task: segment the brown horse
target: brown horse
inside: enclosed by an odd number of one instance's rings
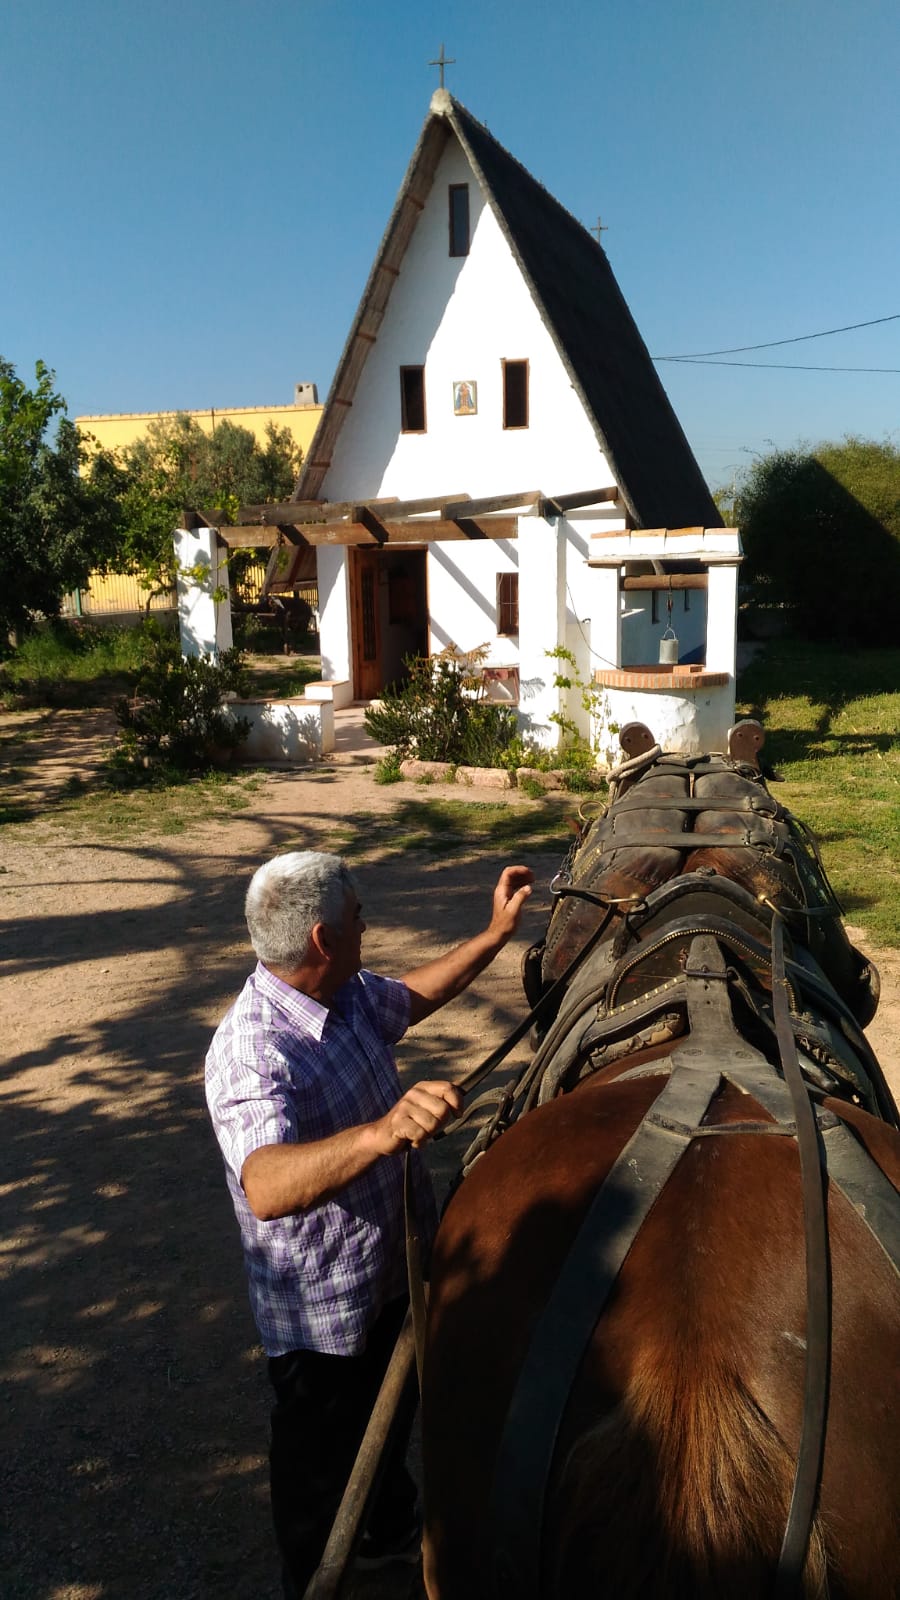
[[[425,1575],[429,1600],[763,1599],[775,1594],[878,1600],[900,1595],[900,1285],[895,1264],[900,1153],[895,1109],[851,1013],[867,1017],[873,980],[833,920],[834,902],[792,819],[772,801],[752,761],[675,761],[656,752],[621,785],[608,815],[587,831],[542,953],[546,981],[558,961],[561,920],[609,924],[570,987],[544,1044],[525,1100],[543,1099],[477,1158],[444,1214],[432,1266],[423,1402],[426,1512]],[[856,1166],[855,1187],[836,1164],[826,1183],[829,1329],[824,1441],[794,1578],[779,1567],[805,1413],[808,1310],[805,1215],[799,1156],[774,1033],[775,993],[767,940],[779,905],[793,934],[786,969],[794,1047],[805,1072],[823,1153],[835,1139]],[[654,1202],[642,1198],[637,1139],[653,1120],[658,1141],[681,1130],[683,1150]],[[717,1053],[710,1092],[685,1119],[659,1114],[666,1093],[710,1070],[711,1040]],[[577,1301],[615,1234],[622,1263],[596,1312]],[[770,831],[768,843],[739,839],[734,826],[746,799]],[[675,855],[668,872],[652,856],[657,844]],[[828,968],[838,974],[851,1005],[830,988]],[[598,1205],[602,1238],[584,1240]],[[646,816],[651,793],[661,837]],[[770,847],[782,827],[791,847]],[[629,1237],[631,1213],[645,1218]],[[587,1331],[572,1341],[572,1318]],[[728,878],[729,849],[740,865]]]

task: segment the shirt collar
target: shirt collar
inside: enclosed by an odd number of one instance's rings
[[[317,1041],[320,1041],[331,1012],[316,1000],[292,987],[274,975],[262,962],[258,962],[254,974],[255,987],[288,1014],[292,1022]]]

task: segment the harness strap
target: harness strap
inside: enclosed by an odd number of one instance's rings
[[[579,1367],[603,1307],[642,1224],[690,1142],[691,1135],[671,1131],[662,1121],[667,1118],[688,1126],[698,1125],[718,1087],[719,1077],[684,1066],[672,1075],[650,1111],[619,1155],[590,1206],[535,1329],[511,1399],[497,1455],[492,1491],[491,1521],[499,1533],[492,1581],[497,1600],[539,1600],[541,1581],[541,1545],[545,1494],[562,1416]]]
[[[742,833],[732,832],[717,834],[705,834],[679,831],[670,833],[662,831],[652,834],[633,834],[618,833],[614,829],[605,835],[604,841],[610,851],[631,848],[654,848],[663,847],[678,850],[691,850],[695,848],[750,848],[759,850],[766,846],[772,854],[783,854],[787,841],[781,841],[773,832],[748,826]],[[731,811],[732,807],[723,807],[719,809]],[[706,805],[705,810],[718,809]]]
[[[836,1125],[825,1130],[823,1136],[829,1177],[846,1197],[896,1271],[900,1276],[900,1197],[890,1181],[857,1139],[851,1127],[837,1118]]]
[[[737,812],[750,812],[773,820],[782,820],[777,803],[761,789],[752,794],[741,795],[736,799],[726,796],[693,797],[655,796],[640,788],[632,790],[615,802],[614,815],[618,816],[626,812],[637,812],[645,810],[669,809],[687,812],[720,811],[728,813]]]
[[[806,1340],[803,1418],[788,1519],[782,1543],[774,1587],[775,1600],[798,1593],[818,1496],[826,1428],[831,1349],[831,1278],[824,1177],[824,1154],[813,1108],[801,1072],[791,1025],[789,988],[785,968],[783,919],[776,915],[772,927],[773,1008],[781,1065],[793,1105],[799,1149],[806,1253]]]

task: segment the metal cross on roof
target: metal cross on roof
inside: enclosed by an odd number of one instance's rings
[[[440,70],[440,88],[445,88],[444,77],[444,70],[446,65],[456,64],[455,58],[445,58],[444,45],[442,41],[439,57],[429,62],[428,65],[438,66]]]
[[[608,231],[608,226],[602,224],[600,216],[598,216],[596,225],[589,230],[596,236],[599,245],[601,242],[601,235],[603,231]]]

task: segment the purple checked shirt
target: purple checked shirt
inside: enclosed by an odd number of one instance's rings
[[[282,982],[260,963],[215,1033],[206,1063],[207,1099],[242,1237],[252,1308],[266,1354],[275,1356],[300,1347],[344,1356],[358,1353],[383,1305],[404,1292],[406,1282],[402,1154],[383,1157],[330,1199],[293,1215],[262,1223],[250,1209],[239,1178],[249,1153],[269,1144],[316,1141],[385,1115],[402,1094],[392,1049],[409,1024],[410,996],[405,984],[363,970],[339,991],[330,1010]],[[430,1183],[418,1154],[414,1155],[419,1218],[426,1245],[435,1231],[436,1215]]]

